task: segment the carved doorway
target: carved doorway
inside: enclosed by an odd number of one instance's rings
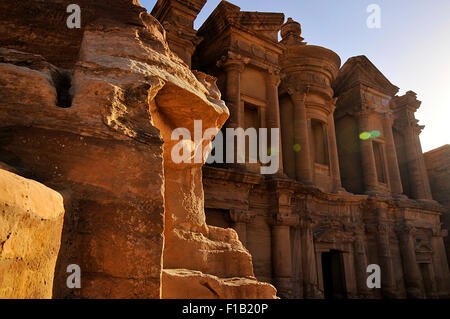
[[[322,261],[322,269],[323,279],[324,295],[325,299],[346,299],[345,278],[343,263],[342,253],[336,250],[331,250],[328,252],[323,252],[321,257]]]

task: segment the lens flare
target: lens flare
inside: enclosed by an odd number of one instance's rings
[[[370,135],[371,138],[377,138],[381,136],[381,132],[377,130],[375,130],[371,132]]]
[[[293,147],[294,152],[299,152],[301,150],[301,146],[299,144],[295,144]]]
[[[367,132],[364,132],[359,135],[359,136],[361,140],[367,140],[371,137],[371,133]]]
[[[274,156],[278,154],[278,150],[275,148],[268,148],[267,152],[268,154],[268,156]]]

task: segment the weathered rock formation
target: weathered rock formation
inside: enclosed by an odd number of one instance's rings
[[[54,276],[53,297],[64,298],[275,298],[275,284],[282,298],[447,298],[450,293],[450,276],[444,244],[448,226],[440,227],[445,208],[432,198],[446,202],[440,191],[442,172],[428,164],[430,183],[419,137],[422,127],[414,116],[421,103],[413,91],[397,96],[398,89],[364,55],[351,58],[340,67],[340,58],[332,50],[304,43],[300,24],[279,13],[247,12],[223,0],[197,32],[192,25],[206,0],[158,0],[150,16],[136,0],[96,1],[80,0],[82,28],[69,29],[66,24],[68,0],[0,2],[0,169],[38,181],[63,195],[65,213],[61,244]],[[280,147],[267,145],[279,164],[272,175],[261,174],[262,162],[217,163],[203,167],[209,142],[223,125],[227,128],[279,129]],[[21,297],[50,296],[47,278],[36,293],[23,289],[16,272],[1,271],[0,291],[11,294],[11,286]],[[81,290],[66,287],[67,265],[81,266]],[[381,267],[381,289],[368,289],[366,282],[370,263]],[[55,252],[58,226],[44,220],[34,226],[51,227],[52,236],[42,241]],[[8,230],[0,236],[3,252],[13,244],[13,231]],[[3,216],[11,229],[17,212],[6,210]],[[49,277],[53,270],[48,263],[40,273]],[[205,73],[190,70],[191,65]],[[179,163],[175,155],[185,160]]]
[[[205,220],[201,168],[203,163],[178,165],[171,160],[171,148],[179,141],[171,141],[172,130],[183,126],[194,136],[194,120],[202,120],[203,128],[221,128],[229,114],[213,78],[201,73],[193,73],[184,62],[169,50],[162,26],[135,1],[123,0],[106,3],[102,1],[78,1],[82,14],[82,29],[67,29],[66,1],[45,1],[23,1],[19,4],[4,2],[0,5],[0,141],[0,159],[23,175],[41,182],[63,194],[66,212],[60,253],[55,273],[54,296],[58,298],[160,298],[275,297],[275,290],[271,285],[258,282],[254,278],[251,256],[239,241],[234,230],[206,226]],[[70,264],[80,265],[82,273],[82,288],[71,290],[66,287],[66,267]],[[202,140],[184,140],[196,149],[203,148],[214,135]]]
[[[62,228],[64,217],[64,210],[63,199],[60,194],[37,182],[19,176],[0,168],[0,295],[0,299],[15,298],[52,298],[54,270],[60,246]]]

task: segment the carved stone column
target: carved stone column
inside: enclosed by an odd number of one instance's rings
[[[421,147],[419,137],[419,133],[420,127],[418,127],[417,123],[410,123],[404,126],[405,134],[405,142],[406,146],[405,149],[408,166],[409,176],[411,183],[412,196],[416,199],[432,199],[431,191],[425,166]]]
[[[329,114],[328,119],[329,128],[328,133],[329,137],[328,138],[330,145],[330,160],[331,170],[333,181],[333,191],[337,192],[343,190],[341,182],[338,153],[337,147],[336,134],[334,120],[334,116],[333,116],[335,108],[335,104],[337,99],[333,99],[331,103],[332,103],[332,112]]]
[[[309,217],[303,217],[301,221],[302,239],[302,246],[303,250],[302,257],[303,264],[302,266],[303,272],[304,290],[304,298],[311,299],[320,297],[316,293],[318,290],[318,279],[316,261],[315,249],[314,244],[313,229],[314,221]]]
[[[448,298],[448,295],[450,295],[450,279],[449,266],[447,261],[443,238],[447,236],[449,232],[445,229],[442,229],[439,227],[435,229],[434,228],[431,240],[432,250],[432,260],[434,271],[438,296]]]
[[[395,126],[399,129],[403,136],[404,140],[403,150],[404,150],[408,168],[411,197],[417,199],[432,200],[432,196],[427,173],[419,136],[423,127],[419,125],[414,113],[420,108],[421,102],[417,98],[416,92],[408,91],[404,96],[395,96],[392,100],[390,106],[394,113],[396,119]]]
[[[313,184],[313,176],[312,160],[310,152],[310,146],[308,124],[305,101],[306,99],[306,93],[299,90],[288,89],[288,93],[290,94],[294,107],[294,140],[295,144],[300,146],[300,150],[295,153],[295,162],[296,178],[301,181],[307,184]]]
[[[438,297],[437,285],[435,271],[432,263],[427,263],[429,264],[425,264],[426,269],[429,276],[429,278],[427,277],[428,278],[423,277],[424,286],[426,295],[426,298],[431,299],[437,299]]]
[[[332,124],[328,121],[327,117],[331,110],[330,101],[334,95],[331,85],[337,77],[341,62],[339,56],[331,50],[319,46],[307,45],[301,36],[301,24],[289,18],[287,22],[281,27],[281,42],[283,51],[279,58],[279,64],[284,77],[281,86],[282,97],[287,92],[291,97],[293,108],[293,119],[294,125],[288,125],[295,131],[287,133],[294,136],[294,144],[286,146],[294,150],[295,166],[295,178],[304,183],[325,188],[329,191],[334,190],[336,168],[331,165],[330,169],[334,174],[323,174],[321,178],[315,179],[315,171],[314,154],[311,149],[313,145],[314,137],[311,128],[311,122],[313,118],[322,122],[323,128],[328,127],[332,132]],[[289,176],[293,175],[293,167],[289,165]],[[325,141],[321,140],[319,145],[325,147]],[[334,158],[332,147],[328,153]],[[332,143],[329,138],[325,138],[328,144]],[[286,108],[292,109],[289,102]],[[309,114],[307,110],[313,111]]]
[[[390,246],[390,226],[386,224],[378,224],[378,234],[377,238],[378,246],[378,255],[381,262],[380,266],[382,271],[382,290],[384,295],[389,298],[394,298],[397,296],[396,291],[395,277],[394,274],[392,256]]]
[[[243,107],[241,101],[241,91],[240,84],[241,74],[249,60],[248,58],[244,58],[237,54],[230,52],[229,51],[227,56],[223,56],[217,63],[217,67],[222,67],[226,73],[226,92],[225,97],[226,103],[230,111],[230,116],[228,122],[228,127],[233,128],[243,127]]]
[[[344,271],[345,289],[345,293],[348,299],[358,299],[358,293],[356,283],[356,276],[354,256],[353,251],[349,251],[342,252],[342,259]]]
[[[233,224],[233,228],[237,233],[240,240],[245,247],[247,244],[247,224],[251,222],[254,219],[255,215],[245,211],[236,209],[231,209],[229,213],[230,215],[230,219],[232,220]]]
[[[377,191],[378,181],[377,173],[372,141],[371,139],[364,140],[360,139],[362,167],[363,170],[364,182],[366,193],[375,192]],[[359,129],[360,133],[364,132],[368,132],[370,130],[369,121],[369,114],[367,111],[359,112]]]
[[[291,256],[290,233],[290,227],[298,224],[298,216],[285,216],[281,214],[277,214],[274,218],[272,224],[272,259],[273,281],[278,291],[278,295],[282,298],[290,298],[292,294],[292,263]]]
[[[408,298],[417,299],[421,299],[425,297],[424,292],[424,288],[423,284],[422,277],[419,267],[416,260],[415,245],[415,237],[416,229],[408,224],[397,225],[396,230],[400,245],[400,250],[402,261],[405,279],[406,289]]]
[[[395,279],[393,263],[390,243],[391,225],[385,221],[387,216],[387,207],[379,207],[375,209],[378,217],[378,223],[374,225],[369,225],[367,228],[368,231],[375,234],[377,243],[379,265],[381,269],[381,287],[382,293],[385,298],[393,299],[398,297],[397,287]]]
[[[393,121],[391,114],[385,114],[383,121],[383,128],[384,136],[386,144],[386,154],[390,180],[391,193],[396,194],[402,194],[403,190],[396,151],[395,143],[394,141],[392,129]]]
[[[367,267],[368,265],[365,238],[365,230],[363,225],[358,225],[355,229],[354,233],[355,237],[354,244],[354,254],[355,266],[356,280],[358,293],[361,298],[368,298],[372,295],[368,287],[366,282],[367,278]]]
[[[157,1],[150,14],[157,19],[161,24],[166,32],[166,37],[171,51],[175,53],[191,68],[191,58],[198,44],[201,42],[202,38],[197,36],[197,32],[194,28],[194,22],[200,12],[206,3],[207,0],[197,1],[162,0],[164,1]]]
[[[316,262],[318,274],[318,286],[319,284],[318,298],[323,299],[324,299],[324,286],[322,268],[322,255],[323,251],[317,250],[316,249],[315,254]]]
[[[283,173],[282,147],[281,135],[280,114],[279,101],[278,92],[278,88],[280,84],[280,78],[279,71],[271,69],[266,77],[266,83],[267,99],[268,103],[265,114],[266,118],[267,127],[269,130],[268,138],[269,143],[271,144],[271,133],[270,129],[275,128],[279,128],[278,140],[279,138],[279,147],[278,151],[279,157],[279,168],[278,173]],[[270,144],[271,149],[273,148]]]

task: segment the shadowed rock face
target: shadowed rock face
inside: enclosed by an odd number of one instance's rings
[[[53,295],[58,298],[160,298],[275,297],[275,289],[254,279],[250,253],[242,246],[233,230],[208,227],[205,222],[201,168],[202,164],[179,165],[172,162],[170,152],[174,142],[170,140],[172,129],[185,126],[193,135],[194,120],[203,120],[203,128],[221,128],[229,114],[213,78],[201,73],[194,73],[169,50],[162,26],[134,1],[79,1],[83,21],[81,30],[69,30],[66,26],[66,1],[22,1],[18,4],[7,2],[0,4],[0,149],[0,159],[26,177],[34,179],[62,193],[66,210],[61,247],[55,272]],[[66,286],[66,269],[69,264],[79,264],[82,274],[82,289],[69,290]],[[181,285],[186,288],[186,282],[192,284],[192,289],[179,290]],[[204,146],[208,141],[200,140],[195,147]],[[199,293],[205,286],[210,287],[205,294]],[[220,278],[241,277],[235,281]]]
[[[76,2],[81,8],[81,29],[70,29],[66,27],[66,20],[69,15],[66,11],[68,5],[75,2],[61,0],[51,0],[49,1],[1,1],[0,6],[0,43],[5,47],[27,52],[40,54],[49,62],[59,67],[71,69],[78,60],[78,54],[83,37],[85,27],[100,19],[112,20],[115,25],[123,24],[139,26],[144,26],[140,16],[147,11],[139,5],[138,0],[100,1],[81,0]]]

